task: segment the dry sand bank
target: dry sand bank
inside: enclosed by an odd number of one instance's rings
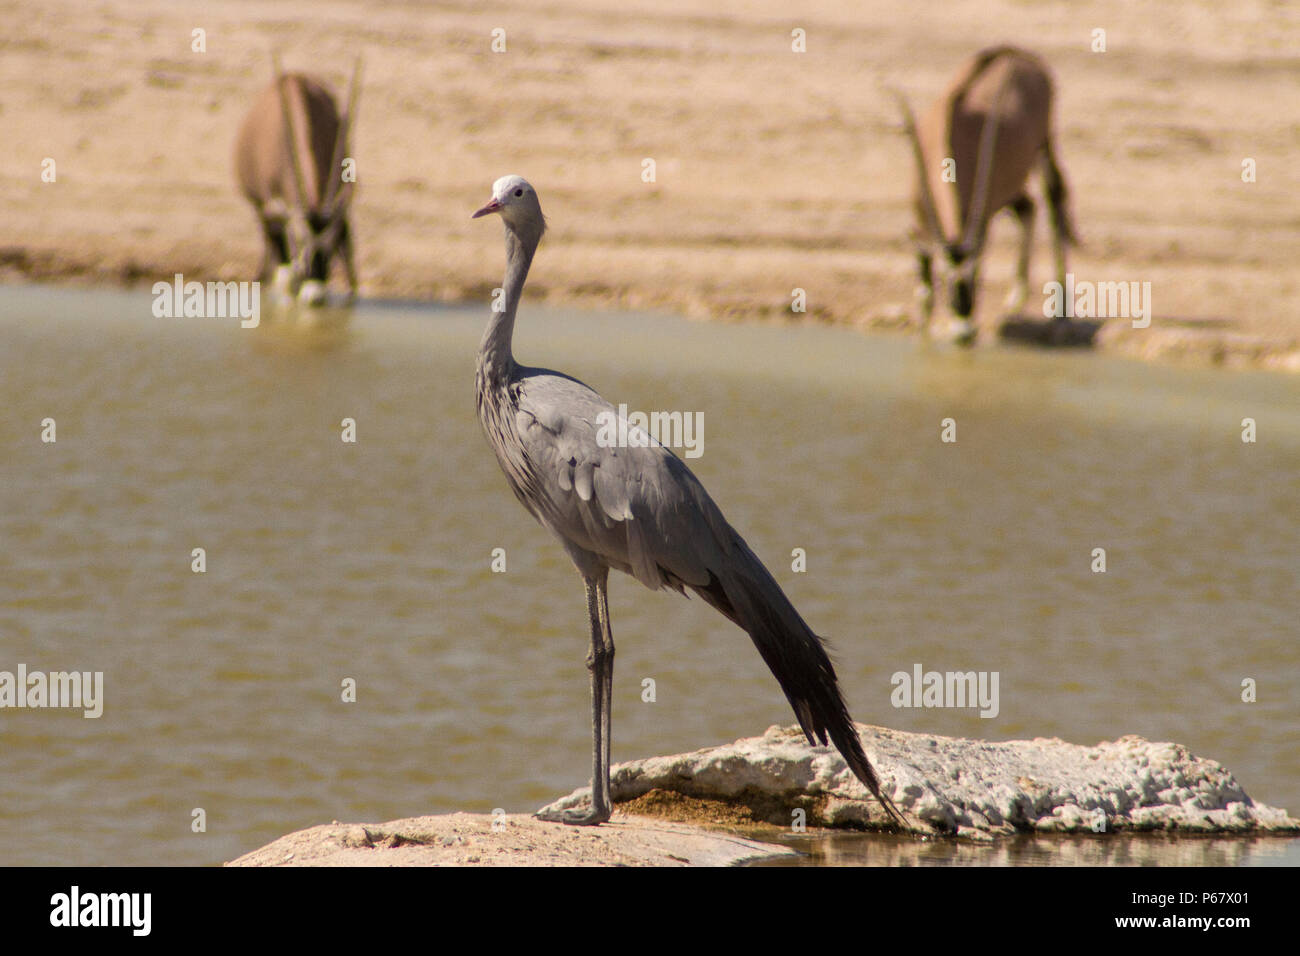
[[[336,824],[319,826],[289,834],[226,865],[237,866],[722,866],[795,855],[792,849],[700,827],[619,813],[601,827],[570,827],[542,822],[526,815],[497,815],[459,813],[363,825]]]
[[[546,5],[292,0],[193,7],[157,0],[53,4],[7,0],[0,66],[4,232],[0,236],[0,276],[147,283],[182,271],[188,278],[249,278],[258,264],[260,239],[232,181],[230,150],[241,115],[269,75],[268,52],[278,47],[288,67],[318,71],[341,90],[356,52],[366,53],[363,100],[355,142],[360,187],[355,212],[362,289],[370,297],[486,298],[502,270],[499,229],[468,219],[499,174],[518,171],[539,187],[552,227],[529,285],[529,297],[588,305],[667,309],[698,317],[824,321],[874,328],[904,328],[912,306],[913,268],[908,241],[908,155],[894,110],[878,84],[896,84],[920,106],[939,92],[960,60],[981,45],[1012,40],[1040,52],[1054,65],[1059,90],[1058,139],[1083,245],[1071,265],[1080,278],[1151,281],[1155,316],[1148,330],[1117,319],[1101,331],[1097,344],[1126,354],[1300,369],[1300,313],[1297,309],[1300,216],[1295,199],[1300,10],[1264,0],[1147,5],[993,2],[932,4],[900,12],[897,4],[812,3],[793,16],[779,0],[757,0],[731,13],[686,0],[554,0]],[[980,320],[994,324],[1013,269],[1015,229],[1008,217],[995,223]],[[1033,282],[1049,279],[1045,224],[1041,210]],[[807,316],[788,311],[795,286],[807,290]],[[1107,29],[1107,53],[1089,52],[1091,29]],[[807,30],[807,53],[791,52],[792,28]],[[507,52],[490,52],[491,30],[505,28]],[[1244,157],[1257,160],[1258,182],[1240,180]],[[57,183],[39,178],[45,156],[57,160]],[[193,28],[206,30],[206,53],[190,52]],[[656,183],[640,179],[645,157],[656,160]]]

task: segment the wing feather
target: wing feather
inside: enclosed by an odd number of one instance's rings
[[[653,589],[708,584],[710,562],[726,551],[723,517],[696,478],[669,449],[650,439],[648,445],[634,444],[636,428],[624,424],[623,434],[631,433],[628,445],[618,446],[618,411],[586,385],[559,374],[521,374],[514,391],[524,453],[542,476],[538,518],[563,539],[597,555]]]

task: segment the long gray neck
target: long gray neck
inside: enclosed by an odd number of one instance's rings
[[[479,372],[486,380],[507,381],[513,369],[512,339],[518,305],[539,237],[520,236],[511,225],[505,228],[507,264],[503,286],[503,311],[493,312],[481,342],[479,353]]]

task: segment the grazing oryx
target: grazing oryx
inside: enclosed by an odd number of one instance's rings
[[[1066,185],[1053,153],[1051,114],[1053,91],[1051,76],[1041,59],[1023,50],[1006,46],[983,50],[964,65],[942,98],[929,110],[918,129],[906,100],[898,96],[916,165],[915,207],[919,227],[914,231],[919,265],[922,327],[929,322],[934,300],[934,261],[937,256],[941,291],[946,288],[952,312],[965,324],[960,340],[970,342],[976,332],[969,320],[974,310],[979,265],[990,219],[1003,208],[1009,208],[1021,223],[1022,237],[1015,287],[1006,305],[1014,313],[1024,305],[1029,293],[1028,269],[1036,205],[1025,188],[1032,167],[1039,165],[1053,233],[1057,280],[1065,282],[1065,245],[1074,238],[1067,206]]]
[[[241,127],[235,145],[234,161],[240,189],[255,209],[263,231],[265,248],[261,274],[262,281],[287,281],[288,288],[312,304],[323,301],[331,260],[337,252],[342,258],[351,297],[355,296],[357,287],[348,214],[354,190],[353,180],[344,181],[343,168],[357,105],[360,62],[356,60],[347,102],[341,118],[334,97],[319,80],[300,74],[283,74],[275,62],[273,83],[259,94]]]

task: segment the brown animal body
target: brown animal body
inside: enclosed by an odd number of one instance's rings
[[[348,155],[348,137],[355,106],[358,72],[354,72],[348,105],[341,115],[332,94],[318,79],[300,74],[278,74],[275,80],[257,96],[237,135],[234,151],[234,165],[239,188],[256,212],[264,237],[264,254],[260,273],[263,281],[268,281],[279,266],[289,267],[292,292],[306,280],[315,280],[322,292],[335,254],[342,258],[351,295],[357,288],[349,214],[355,184],[343,181],[342,166]]]
[[[980,260],[992,216],[1008,208],[1020,221],[1022,236],[1016,286],[1007,305],[1013,312],[1023,306],[1029,292],[1028,269],[1036,204],[1027,191],[1029,173],[1039,168],[1052,229],[1057,277],[1064,284],[1066,246],[1074,237],[1067,206],[1067,188],[1055,155],[1052,127],[1053,81],[1042,60],[1027,51],[1007,46],[983,50],[964,65],[942,97],[929,109],[918,129],[904,100],[902,105],[916,165],[914,199],[918,227],[913,234],[917,247],[923,325],[929,321],[933,306],[936,259],[941,284],[947,287],[952,312],[967,321],[974,310]]]

